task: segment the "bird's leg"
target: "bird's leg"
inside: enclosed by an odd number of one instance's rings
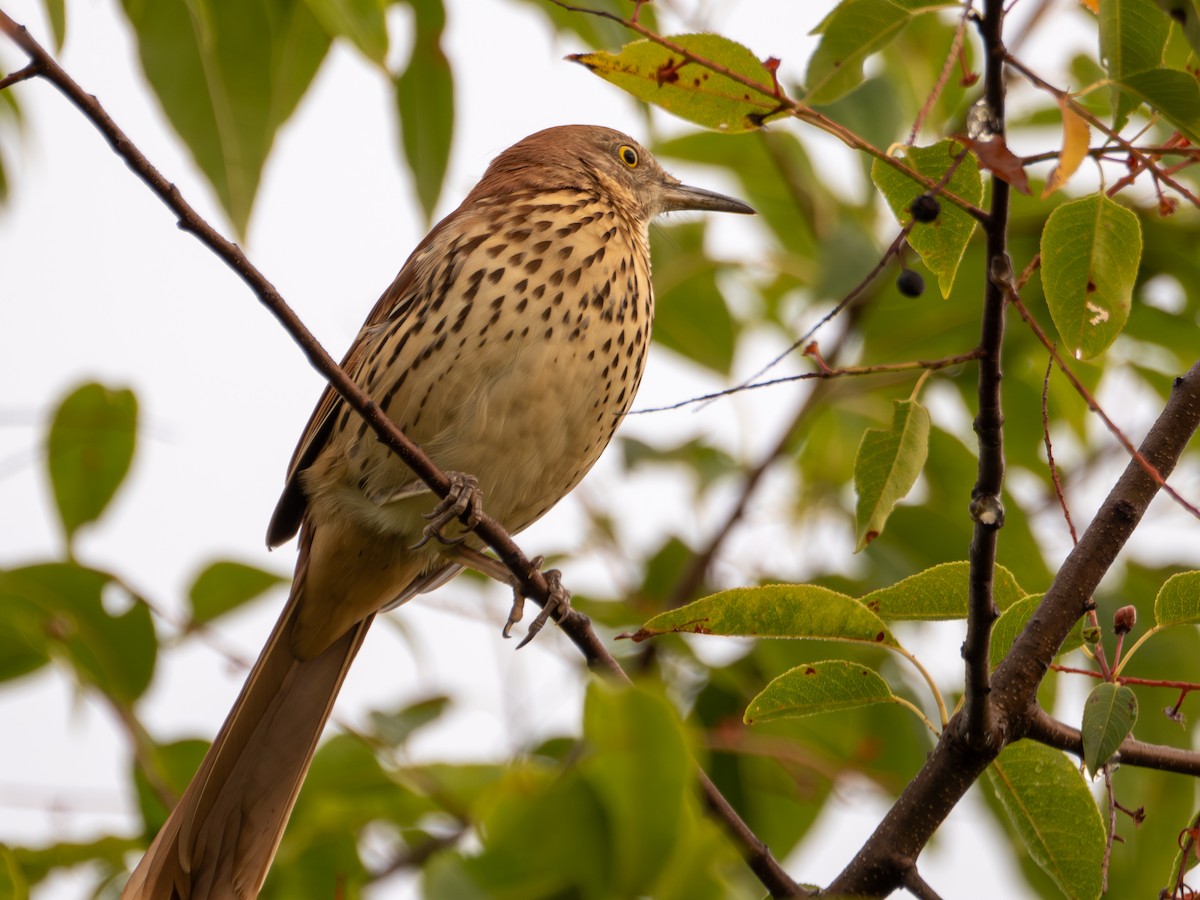
[[[502,633],[505,638],[511,637],[511,630],[523,617],[525,597],[521,583],[502,562],[477,550],[456,545],[443,551],[443,555],[457,563],[486,575],[509,586],[513,592],[513,603]],[[561,572],[555,568],[542,573],[549,588],[548,601],[533,622],[517,649],[525,646],[544,626],[549,617],[557,610],[569,608],[570,594],[563,586]],[[538,556],[530,561],[534,569],[540,572],[545,560],[543,556]]]
[[[466,536],[452,539],[443,535],[443,529],[454,520],[461,518],[468,530],[473,529],[480,519],[483,502],[483,493],[475,476],[458,472],[447,472],[450,483],[450,490],[431,512],[422,517],[430,522],[422,529],[422,536],[410,549],[417,549],[436,538],[440,543],[450,546],[461,544]]]

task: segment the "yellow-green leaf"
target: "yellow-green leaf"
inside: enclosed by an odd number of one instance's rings
[[[821,39],[809,62],[806,74],[808,92],[804,100],[811,105],[827,104],[858,86],[863,80],[863,62],[872,54],[884,48],[915,15],[954,5],[944,0],[842,0],[812,32],[821,35]]]
[[[927,456],[930,421],[928,411],[914,400],[894,401],[893,420],[889,430],[869,429],[864,433],[854,464],[854,481],[858,499],[856,509],[856,552],[861,551],[881,533],[893,508],[912,488],[924,465]]]
[[[636,97],[702,126],[728,133],[751,132],[782,113],[775,98],[772,74],[750,50],[740,44],[715,34],[687,34],[666,38],[672,43],[692,54],[760,85],[757,90],[694,62],[654,42],[642,40],[628,44],[617,54],[600,51],[567,57]]]
[[[1110,759],[1124,739],[1128,736],[1137,720],[1138,709],[1136,696],[1130,687],[1105,682],[1096,686],[1087,698],[1083,712],[1081,732],[1085,763],[1093,776]]]
[[[432,220],[445,178],[452,143],[454,115],[454,87],[451,66],[441,47],[445,16],[441,0],[426,0],[416,5],[416,31],[412,55],[407,68],[395,81],[395,96],[399,115],[403,148],[413,176],[415,190],[428,220]]]
[[[854,598],[820,586],[783,584],[723,591],[651,618],[632,638],[639,641],[657,635],[669,633],[692,633],[752,637],[797,638],[839,641],[896,647],[898,643],[883,621]]]
[[[788,671],[774,679],[749,703],[743,719],[748,724],[786,717],[801,717],[898,700],[888,684],[877,672],[860,664],[842,660],[829,660],[802,665]]]
[[[217,561],[208,566],[198,574],[189,591],[192,624],[205,623],[254,599],[272,587],[287,581],[280,575],[241,563],[230,561]]]
[[[1155,619],[1158,626],[1171,626],[1185,624],[1200,624],[1200,570],[1174,574],[1160,588],[1155,601]]]
[[[1136,215],[1099,193],[1058,207],[1048,217],[1041,238],[1042,277],[1047,304],[1058,332],[1072,354],[1090,359],[1103,352],[1119,334],[1127,321],[1142,248],[1141,229]]]
[[[1157,69],[1161,64],[1169,33],[1169,21],[1148,0],[1100,0],[1098,22],[1099,30],[1100,60],[1105,66],[1111,79],[1118,82],[1130,75]],[[1118,130],[1123,127],[1129,115],[1138,106],[1138,100],[1124,91],[1114,91],[1112,95],[1114,125]]]
[[[959,265],[976,225],[975,219],[949,202],[942,202],[940,213],[933,222],[916,224],[909,233],[908,242],[938,279],[939,287],[944,298],[949,296]],[[926,192],[926,187],[892,167],[877,160],[872,165],[871,176],[874,183],[884,196],[900,224],[905,225],[911,221],[910,207],[915,198]],[[905,148],[904,159],[912,169],[935,182],[940,182],[961,148],[954,141],[946,140],[930,146]],[[948,191],[976,207],[983,199],[983,183],[976,158],[969,154],[958,165],[946,186]]]
[[[1101,863],[1104,851],[1105,832],[1099,811],[1079,770],[1058,750],[1027,740],[1022,740],[1005,748],[988,770],[989,782],[1030,856],[1070,900],[1097,900],[1101,894]]]
[[[968,585],[970,564],[964,560],[937,565],[902,580],[888,587],[874,591],[860,598],[861,603],[887,621],[904,620],[926,621],[960,619],[966,618],[968,606]],[[1000,610],[1005,610],[1025,596],[1012,573],[1003,566],[995,565],[993,579],[993,601]]]
[[[1149,105],[1160,113],[1185,136],[1194,143],[1200,143],[1200,84],[1192,73],[1170,69],[1161,68],[1129,75],[1115,82],[1124,92]]]
[[[381,66],[385,63],[389,44],[385,14],[386,0],[304,0],[331,37],[344,37],[351,41],[364,56]]]

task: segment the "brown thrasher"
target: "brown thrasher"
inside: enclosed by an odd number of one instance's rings
[[[268,530],[268,543],[275,547],[300,531],[300,551],[289,599],[229,716],[188,788],[124,888],[124,899],[251,898],[260,890],[340,685],[376,613],[444,583],[468,565],[512,581],[467,530],[472,511],[485,495],[488,512],[515,534],[539,518],[576,485],[600,455],[634,398],[648,350],[653,312],[647,225],[659,214],[677,210],[754,211],[741,201],[679,183],[630,137],[603,127],[565,125],[529,136],[497,157],[465,200],[423,239],[372,311],[341,365],[349,375],[451,478],[456,488],[426,524],[432,494],[329,387],[325,391],[293,455],[286,486]],[[455,544],[443,527],[467,538]]]

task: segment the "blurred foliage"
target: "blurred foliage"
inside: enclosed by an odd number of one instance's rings
[[[404,749],[414,733],[440,720],[453,703],[441,696],[371,715],[362,730],[332,737],[319,749],[263,895],[267,897],[357,897],[395,872],[418,870],[427,897],[752,897],[762,892],[698,804],[690,760],[695,757],[779,859],[801,844],[838,788],[851,778],[892,799],[925,761],[940,700],[953,707],[960,681],[925,682],[897,648],[926,644],[933,621],[962,619],[972,522],[966,512],[978,465],[970,425],[977,403],[973,365],[936,370],[918,387],[919,370],[777,385],[770,397],[788,431],[769,459],[745,449],[760,444],[694,433],[672,440],[618,439],[621,460],[630,477],[686,478],[699,521],[639,544],[625,538],[619,507],[591,509],[594,543],[622,561],[624,589],[575,598],[605,633],[632,632],[657,615],[665,630],[775,636],[749,642],[714,663],[703,637],[669,633],[623,651],[644,682],[629,692],[590,685],[578,733],[545,742],[512,761],[411,764]],[[346,41],[393,89],[402,153],[427,219],[438,204],[453,136],[454,84],[476,62],[447,56],[443,0],[405,0],[411,19],[388,16],[396,0],[123,0],[149,88],[242,234],[275,136],[308,92],[332,41]],[[863,282],[926,188],[861,151],[814,162],[816,143],[797,121],[743,134],[692,133],[648,142],[662,160],[717,167],[759,211],[753,259],[713,248],[704,219],[654,230],[658,353],[670,352],[731,385],[763,365],[763,338],[785,347]],[[135,457],[139,408],[131,391],[88,383],[62,397],[46,430],[45,462],[66,544],[60,556],[0,572],[0,680],[12,681],[56,664],[85,692],[105,698],[132,727],[131,772],[143,833],[40,847],[0,847],[0,895],[23,896],[57,871],[86,864],[97,893],[119,883],[132,852],[148,843],[204,753],[202,740],[159,743],[140,731],[138,702],[154,678],[166,637],[126,578],[75,558],[75,534],[101,524]],[[1102,240],[1097,217],[1077,216],[1065,235],[1046,234],[1047,220],[1102,208],[1126,230],[1115,251],[1073,263],[1074,295],[1045,291],[1037,272],[1021,287],[1021,300],[1048,332],[1070,322],[1069,346],[1078,347],[1096,277],[1118,293],[1124,314],[1071,368],[1093,394],[1160,404],[1200,348],[1200,212],[1162,183],[1084,202],[1075,186],[1040,197],[1052,159],[1031,166],[1032,194],[1012,194],[1008,246],[1014,268]],[[970,26],[945,88],[933,98],[959,23],[936,2],[846,0],[828,7],[811,61],[786,60],[780,85],[876,149],[902,143],[922,110],[925,124],[905,158],[935,180],[947,170],[952,139],[965,133],[980,48]],[[996,662],[1050,586],[1066,533],[1045,459],[1042,392],[1068,498],[1106,490],[1115,445],[1065,378],[1048,372],[1045,347],[1013,316],[1004,343],[1006,519],[998,547]],[[944,223],[916,222],[905,264],[937,281],[945,298],[901,294],[893,260],[817,338],[828,366],[879,366],[956,356],[976,347],[987,271],[981,231],[942,200]],[[1099,0],[1099,12],[1062,11],[1095,36],[1095,49],[1062,62],[1086,111],[1152,149],[1200,132],[1195,19],[1179,27],[1154,0]],[[1076,765],[1052,750],[1015,744],[992,772],[985,807],[1011,838],[1009,851],[1031,894],[1095,896],[1097,827],[1088,811],[1086,837],[1067,822],[1073,842],[1035,845],[1047,824],[1095,807]],[[1194,788],[1176,776],[1126,766],[1112,776],[1121,804],[1147,812],[1139,828],[1118,816],[1108,895],[1152,896],[1169,881],[1180,828],[1195,817]],[[918,392],[932,419],[917,447],[888,454],[886,513],[867,530],[883,533],[855,556],[855,449]],[[234,561],[211,561],[193,578],[186,643],[195,629],[248,604],[281,578]],[[1109,574],[1097,599],[1101,624],[1131,602],[1149,623],[1159,587],[1198,560],[1183,553],[1171,563],[1129,559]],[[1151,680],[1195,680],[1200,638],[1189,613],[1156,631],[1124,673]],[[615,23],[538,0],[511,0],[601,61],[620,60],[631,35]],[[744,527],[764,548],[756,560],[738,559],[720,543],[724,511],[758,470],[770,470],[776,521],[762,528],[751,495]],[[1049,93],[1028,97],[1007,122],[1014,144],[1057,154],[1063,112]],[[1162,714],[1178,691],[1139,686],[1138,739],[1196,750],[1195,731]],[[691,46],[735,55],[733,69],[770,86],[768,59],[713,37]],[[639,7],[642,25],[686,31],[691,3]],[[987,181],[971,156],[955,174],[972,203],[988,209]],[[671,96],[676,113],[719,123],[709,97]],[[412,22],[412,52],[402,65],[393,59],[395,21]],[[13,90],[0,93],[0,129],[21,121]],[[747,727],[746,707],[769,686],[770,713]],[[63,3],[46,0],[57,44],[69,28]],[[1050,672],[1040,698],[1052,705],[1065,675]],[[1104,165],[1106,187],[1132,172],[1120,162]],[[1172,177],[1196,192],[1195,167],[1179,166]],[[627,16],[626,0],[594,0],[592,6]],[[746,124],[743,96],[729,98],[739,128]],[[919,477],[888,480],[892,465],[919,471]],[[12,163],[0,154],[0,198]],[[847,675],[870,672],[869,691]],[[654,99],[643,72],[636,91]],[[1079,628],[1063,652],[1085,643]]]

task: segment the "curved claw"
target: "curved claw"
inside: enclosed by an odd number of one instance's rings
[[[430,513],[422,516],[430,523],[423,528],[421,538],[408,549],[416,550],[434,539],[447,546],[455,546],[466,541],[466,535],[455,538],[447,538],[443,533],[443,529],[456,519],[461,519],[468,529],[472,529],[480,522],[483,500],[483,493],[475,476],[458,472],[449,472],[450,489]]]
[[[517,646],[518,650],[525,646],[539,633],[554,613],[570,608],[570,594],[562,584],[562,576],[560,570],[552,569],[542,573],[550,590],[547,602],[531,624],[525,636]],[[511,637],[512,626],[522,619],[525,597],[519,588],[514,588],[513,606],[502,633],[505,638]],[[545,558],[540,556],[531,561],[535,570],[540,570]]]

